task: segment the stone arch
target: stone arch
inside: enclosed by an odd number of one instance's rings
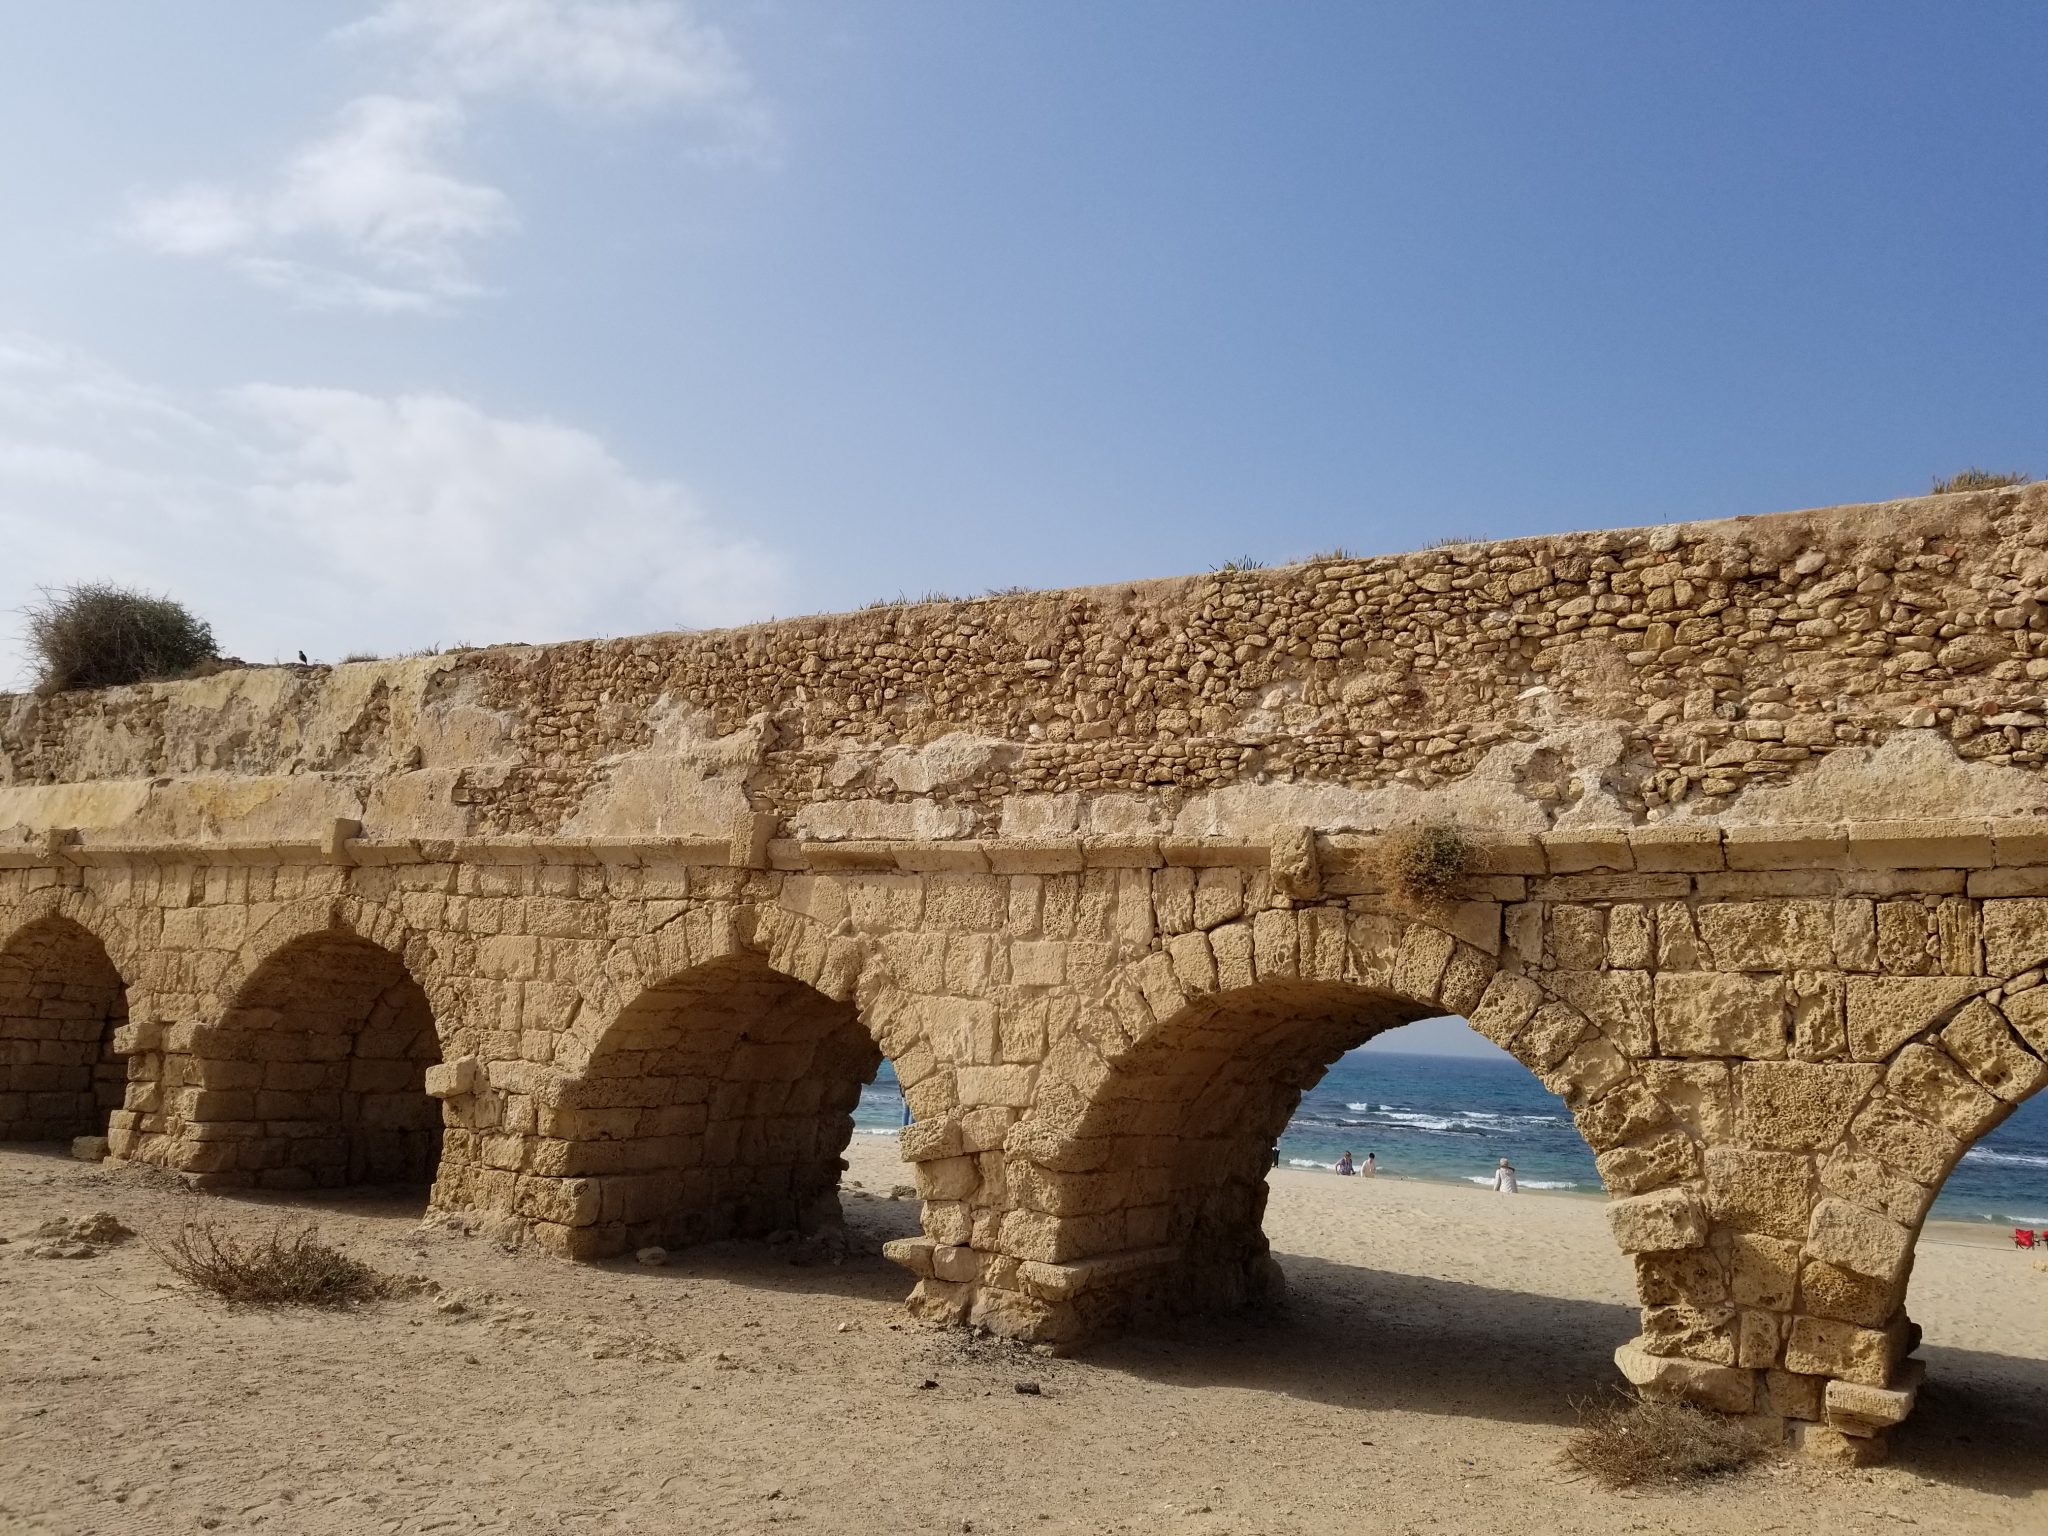
[[[859,1094],[887,1054],[915,1048],[902,1029],[886,1025],[903,1016],[870,948],[782,909],[717,907],[696,910],[655,932],[619,942],[583,989],[584,1007],[553,1071],[531,1083],[480,1081],[450,1105],[459,1123],[479,1129],[531,1115],[535,1131],[514,1178],[513,1204],[541,1244],[577,1256],[597,1256],[649,1245],[670,1246],[836,1224],[841,1161]],[[929,1063],[912,1062],[904,1084],[913,1105],[929,1101],[940,1079]],[[489,1206],[492,1174],[480,1170],[467,1202]]]
[[[165,1073],[177,1165],[212,1184],[289,1188],[421,1183],[433,1177],[440,1163],[443,1115],[426,1090],[426,1074],[442,1057],[434,1007],[420,981],[388,941],[403,941],[402,931],[389,921],[356,924],[339,904],[312,904],[273,920],[238,955],[216,1023],[194,1031],[189,1052],[167,1052]]]
[[[1912,1356],[1920,1337],[1905,1308],[1918,1238],[1941,1189],[1967,1152],[2048,1083],[2048,960],[1998,979],[1983,977],[1853,977],[1846,979],[1849,1062],[1793,1068],[1808,1074],[1832,1073],[1843,1085],[1826,1109],[1827,1131],[1816,1139],[1810,1212],[1804,1229],[1772,1244],[1790,1321],[1772,1389],[1795,1418],[1818,1419],[1853,1435],[1875,1435],[1910,1414],[1922,1373]],[[2039,904],[2040,939],[2048,939],[2048,904]]]
[[[1429,923],[1311,906],[1259,913],[1253,921],[1180,935],[1114,974],[1073,1035],[1050,1049],[1033,1105],[1004,1141],[1010,1210],[1001,1228],[1004,1257],[983,1272],[1028,1299],[1011,1313],[1017,1331],[1040,1337],[1075,1338],[1144,1311],[1177,1311],[1234,1305],[1270,1293],[1276,1281],[1261,1228],[1269,1150],[1304,1092],[1338,1056],[1385,1030],[1429,1015],[1462,1014],[1564,1099],[1612,1187],[1629,1191],[1682,1181],[1697,1173],[1697,1147],[1639,1076],[1636,1045],[1617,1015],[1597,1022],[1474,944]]]
[[[106,942],[81,916],[92,916],[89,903],[53,899],[33,904],[0,944],[0,1140],[61,1140],[107,1134],[111,1116],[125,1106],[129,1068],[129,987]]]
[[[443,963],[429,936],[410,927],[389,905],[346,895],[297,901],[278,908],[247,934],[228,959],[211,987],[216,1019],[233,1007],[263,969],[296,941],[346,933],[392,955],[424,991],[444,1045],[452,1049],[454,1036],[466,1026],[462,995],[450,967]]]

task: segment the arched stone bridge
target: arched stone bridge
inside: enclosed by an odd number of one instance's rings
[[[0,1089],[0,1139],[106,1134],[116,1157],[177,1170],[206,1185],[292,1189],[431,1178],[436,1208],[484,1214],[571,1258],[829,1221],[858,1089],[890,1058],[916,1117],[902,1137],[923,1201],[923,1236],[891,1245],[923,1313],[1065,1346],[1152,1314],[1239,1305],[1276,1285],[1260,1226],[1270,1148],[1302,1093],[1339,1054],[1404,1021],[1461,1014],[1564,1097],[1595,1154],[1641,1288],[1642,1332],[1616,1359],[1646,1390],[1870,1440],[1910,1411],[1918,1377],[1904,1295],[1919,1225],[1961,1154],[2048,1078],[2048,752],[2045,499],[2038,490],[1245,572],[1120,589],[897,608],[741,631],[290,670],[0,704]],[[1423,817],[1455,818],[1477,847],[1456,899],[1431,906],[1388,884],[1384,837]]]

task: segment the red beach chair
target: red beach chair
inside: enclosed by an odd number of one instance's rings
[[[2035,1232],[2029,1229],[2015,1229],[2013,1233],[2013,1240],[2016,1248],[2023,1249],[2033,1249],[2036,1245]]]

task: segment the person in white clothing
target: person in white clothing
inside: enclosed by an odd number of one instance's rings
[[[1518,1187],[1515,1169],[1504,1156],[1499,1161],[1494,1174],[1493,1185],[1495,1192],[1505,1194],[1514,1194],[1518,1192]]]

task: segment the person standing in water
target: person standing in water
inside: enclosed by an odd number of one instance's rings
[[[1496,1193],[1512,1195],[1518,1193],[1518,1185],[1515,1170],[1506,1157],[1502,1157],[1499,1161],[1493,1177],[1493,1187]]]
[[[1343,1176],[1352,1176],[1356,1172],[1351,1152],[1346,1150],[1335,1166],[1335,1172]]]
[[[1364,1176],[1371,1177],[1376,1175],[1377,1163],[1376,1154],[1369,1150],[1359,1171]]]

